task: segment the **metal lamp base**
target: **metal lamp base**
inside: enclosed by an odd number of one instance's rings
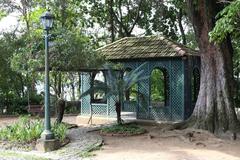
[[[54,139],[54,134],[49,130],[44,130],[41,135],[41,139],[44,140],[49,140]]]

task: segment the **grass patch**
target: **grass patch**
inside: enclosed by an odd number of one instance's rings
[[[87,158],[91,157],[96,156],[94,153],[87,151],[83,151],[78,155],[82,158]]]
[[[104,134],[106,133],[107,134],[125,135],[136,135],[145,133],[146,131],[145,129],[135,124],[123,124],[121,125],[115,125],[108,127],[106,127],[102,128],[100,132]]]
[[[35,141],[40,138],[42,131],[43,133],[44,128],[43,121],[39,119],[32,119],[28,116],[23,116],[25,117],[20,117],[16,124],[15,123],[11,125],[4,128],[0,129],[0,140],[3,141],[25,143],[30,143]],[[66,137],[67,126],[63,124],[59,124],[57,125],[53,125],[52,130],[56,138],[57,138],[61,141],[63,141]]]
[[[93,153],[93,151],[100,150],[101,149],[101,145],[95,144],[96,145],[92,145],[88,147],[84,150],[81,152],[80,152],[79,156],[82,158],[86,158],[95,156],[97,155]]]
[[[0,151],[0,160],[2,156],[2,158],[15,158],[16,158],[16,157],[21,159],[30,160],[51,160],[47,158],[44,158],[32,155],[27,155],[19,153],[7,151]]]

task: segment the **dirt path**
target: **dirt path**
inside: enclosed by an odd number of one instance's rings
[[[144,135],[132,137],[104,137],[105,144],[101,150],[95,152],[97,156],[92,158],[95,160],[158,160],[240,160],[240,141],[234,141],[223,140],[219,139],[208,133],[203,132],[199,133],[195,132],[193,136],[185,136],[192,132],[188,130],[180,131],[173,131],[161,132],[157,131],[157,128],[151,127],[149,133]]]

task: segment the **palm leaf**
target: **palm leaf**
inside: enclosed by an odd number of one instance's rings
[[[102,91],[106,93],[107,91],[108,93],[110,89],[109,87],[106,83],[101,81],[95,80],[94,83],[94,85],[90,88],[81,94],[80,98],[81,98],[90,94],[92,94],[96,91]]]
[[[106,100],[108,97],[115,96],[119,99],[117,100],[123,100],[124,95],[124,91],[125,92],[130,89],[133,85],[143,80],[145,80],[149,78],[149,76],[144,76],[144,68],[147,63],[144,63],[132,71],[128,73],[124,76],[122,78],[122,72],[114,70],[113,67],[113,65],[109,64],[104,65],[104,68],[107,70],[106,75],[107,82],[108,83],[97,80],[94,81],[94,85],[89,89],[83,93],[82,94],[80,97],[81,98],[85,96],[95,92],[96,91],[104,91],[105,93],[104,98],[102,99]],[[133,91],[137,93],[143,103],[143,105],[144,107],[146,103],[147,105],[146,95],[143,94],[136,91]]]

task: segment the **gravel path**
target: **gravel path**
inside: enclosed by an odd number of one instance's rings
[[[93,133],[89,133],[88,131],[90,131],[96,128],[80,128],[82,129],[77,128],[79,129],[74,129],[70,130],[70,133],[68,137],[69,137],[71,141],[72,142],[67,145],[59,150],[53,152],[50,154],[59,155],[61,158],[58,159],[65,160],[76,160],[81,159],[80,154],[84,151],[95,146],[96,147],[101,145],[103,141],[102,137],[98,135]]]

